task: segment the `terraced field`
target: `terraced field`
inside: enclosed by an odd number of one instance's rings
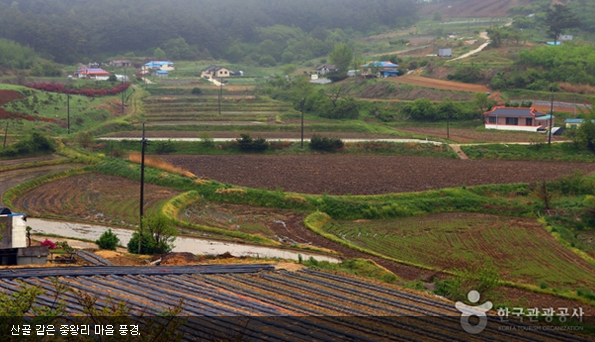
[[[590,288],[595,285],[595,267],[560,245],[534,220],[489,215],[457,213],[435,215],[396,220],[356,221],[333,221],[324,226],[324,231],[357,245],[383,254],[390,257],[414,263],[447,270],[466,269],[470,266],[489,261],[498,269],[503,278],[517,282],[536,284],[543,281],[556,287],[575,289],[586,287]]]
[[[502,184],[551,180],[579,169],[591,174],[595,169],[595,163],[558,163],[490,160],[466,160],[424,157],[392,156],[318,155],[291,156],[281,155],[219,155],[215,156],[199,155],[167,155],[162,158],[172,164],[188,170],[201,178],[211,178],[221,182],[254,188],[282,189],[292,192],[315,194],[328,193],[334,195],[357,194],[380,194],[429,190],[466,185],[493,184]]]
[[[212,202],[203,200],[200,200],[191,204],[179,213],[179,219],[185,221],[190,221],[196,224],[219,228],[232,231],[238,231],[250,234],[256,234],[277,241],[289,244],[309,243],[310,241],[296,236],[290,233],[288,226],[303,221],[304,215],[288,210],[256,207],[223,203]]]
[[[238,121],[242,122],[246,121],[267,122],[270,118],[274,122],[276,116],[280,114],[289,113],[296,113],[290,104],[272,100],[262,100],[252,96],[240,97],[235,96],[231,97],[223,97],[221,101],[221,115],[219,115],[219,101],[217,97],[209,96],[152,96],[145,101],[145,117],[149,125],[172,124],[188,124],[192,122],[199,124],[203,121]]]
[[[258,341],[491,341],[587,341],[582,338],[551,331],[523,331],[519,329],[506,330],[500,328],[513,327],[513,323],[500,323],[493,315],[486,329],[479,335],[466,334],[461,327],[460,312],[454,309],[454,304],[442,299],[409,292],[398,287],[307,269],[291,272],[276,269],[270,265],[213,265],[209,266],[144,268],[140,267],[114,267],[51,269],[41,273],[28,270],[13,270],[0,273],[0,291],[10,293],[22,287],[21,281],[30,286],[40,286],[48,293],[38,299],[37,305],[48,306],[53,304],[51,276],[57,276],[60,282],[73,289],[98,297],[97,310],[116,302],[125,301],[135,316],[144,313],[145,317],[153,316],[184,301],[182,315],[190,316],[188,322],[180,328],[185,340],[204,340],[208,341],[235,340],[242,334],[243,340]],[[66,292],[64,296],[67,314],[80,314],[81,308],[74,292]]]
[[[134,181],[114,176],[99,174],[87,174],[51,182],[38,187],[18,198],[15,204],[19,210],[34,215],[55,215],[104,223],[122,225],[137,224],[139,208],[139,183]],[[176,191],[163,187],[145,184],[145,209],[148,213],[152,208],[156,208],[163,201],[177,195]]]

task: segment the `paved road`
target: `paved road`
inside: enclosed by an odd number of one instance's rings
[[[342,139],[343,142],[384,142],[407,143],[427,143],[437,145],[441,145],[444,143],[430,140],[410,139]],[[202,141],[202,138],[160,138],[150,138],[150,140],[159,141]],[[117,141],[130,140],[138,140],[138,138],[130,138],[108,137],[104,137],[100,138],[97,138],[97,140],[113,140]],[[299,142],[302,140],[300,139],[289,138],[291,139],[268,139],[271,140],[276,140],[294,142]],[[213,141],[231,141],[237,138],[213,138]]]

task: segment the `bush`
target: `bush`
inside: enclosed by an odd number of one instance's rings
[[[311,139],[309,147],[314,150],[330,151],[334,151],[343,148],[344,144],[342,140],[338,138],[333,138],[325,137],[315,134],[314,134]]]
[[[56,249],[56,245],[53,241],[46,239],[40,243],[40,246],[49,246],[49,249]]]
[[[115,233],[113,233],[111,229],[108,229],[108,231],[104,232],[96,242],[100,249],[112,250],[116,250],[116,247],[120,241],[120,240]]]
[[[8,148],[0,151],[0,157],[10,157],[18,155],[23,155],[35,153],[37,154],[48,153],[54,152],[55,148],[53,142],[47,137],[37,132],[33,132],[29,137],[14,144]]]
[[[166,154],[176,152],[177,150],[175,143],[170,140],[166,140],[168,141],[158,141],[154,142],[155,146],[155,152],[158,154]]]
[[[206,148],[211,148],[215,147],[215,145],[213,137],[207,133],[202,133],[197,136],[200,138],[200,145],[201,145]]]
[[[192,89],[191,93],[197,95],[198,95],[202,94],[202,90],[200,88],[196,87]]]
[[[235,140],[238,142],[241,151],[263,151],[269,148],[269,144],[266,139],[261,137],[254,139],[251,137],[249,133],[244,133],[239,135],[242,137]]]
[[[171,252],[174,247],[173,243],[178,232],[177,231],[170,219],[162,215],[154,215],[142,220],[143,229],[141,234],[137,231],[133,233],[132,237],[127,245],[127,248],[130,253],[138,253],[139,237],[141,241],[141,254],[165,254]]]

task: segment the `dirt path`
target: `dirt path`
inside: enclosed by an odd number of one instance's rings
[[[491,43],[491,41],[488,37],[487,32],[486,33],[485,31],[480,33],[480,37],[483,39],[486,39],[486,42],[479,46],[478,48],[458,57],[447,61],[447,63],[450,62],[466,58],[477,53],[482,51],[485,48]]]
[[[449,145],[455,152],[460,159],[469,159],[469,157],[461,150],[460,145],[456,144],[452,144],[450,145]]]
[[[457,91],[478,92],[487,92],[491,90],[487,87],[482,85],[464,83],[444,80],[415,75],[412,74],[399,77],[391,77],[384,79],[397,83],[402,83],[415,85],[425,87],[449,90]]]

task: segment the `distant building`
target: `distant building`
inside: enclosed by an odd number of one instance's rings
[[[129,81],[129,77],[126,75],[120,75],[116,74],[115,76],[116,76],[117,81],[123,82],[127,82]]]
[[[335,72],[338,71],[338,70],[335,65],[331,65],[323,64],[316,68],[316,71],[318,75],[324,75],[331,72]]]
[[[229,77],[230,75],[230,70],[224,67],[213,65],[211,65],[206,68],[204,68],[201,72],[201,77],[206,78],[214,78]]]
[[[150,69],[157,69],[169,71],[175,70],[174,65],[174,63],[170,61],[150,61],[144,65],[145,68]]]
[[[441,48],[443,49],[439,49],[438,54],[439,57],[451,57],[452,55],[452,49],[448,48]]]
[[[568,128],[577,128],[582,124],[584,123],[584,119],[578,118],[569,118],[565,120],[565,127]],[[595,120],[591,120],[591,122],[595,123]]]
[[[109,65],[109,66],[114,67],[122,68],[126,67],[130,67],[132,66],[132,62],[129,60],[110,60]]]
[[[558,37],[558,41],[569,41],[573,40],[573,35],[561,35]]]
[[[538,112],[532,107],[525,107],[521,108],[515,107],[510,107],[496,106],[491,111],[484,113],[485,123],[485,128],[488,129],[511,130],[522,131],[544,131],[546,128],[551,115]]]
[[[168,71],[166,70],[154,70],[151,74],[151,76],[156,77],[163,78],[167,78],[168,76]]]
[[[110,73],[100,68],[84,68],[76,71],[74,75],[78,78],[83,78],[101,80],[106,80],[110,77]]]
[[[398,76],[398,65],[388,61],[374,61],[368,63],[361,66],[363,75],[371,75],[375,68],[382,77]]]

